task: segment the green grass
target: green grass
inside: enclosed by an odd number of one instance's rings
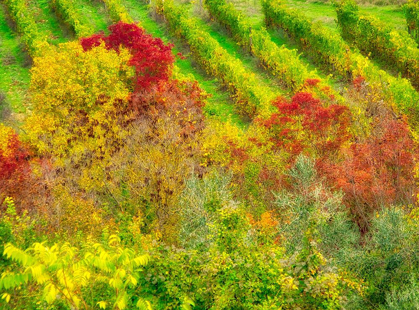
[[[6,20],[6,12],[4,6],[0,3],[0,91],[5,97],[2,104],[0,101],[0,111],[6,107],[10,108],[13,113],[22,113],[26,111],[25,106],[28,100],[26,96],[30,81],[29,66],[29,56],[25,54],[22,50],[19,39],[9,26]]]
[[[320,23],[332,31],[338,34],[340,33],[336,21],[337,18],[335,9],[331,3],[319,2],[313,2],[302,0],[286,0],[288,6],[295,8],[303,14],[308,17],[311,21]],[[360,5],[361,12],[374,15],[395,29],[406,29],[406,24],[403,12],[400,7],[395,5],[385,6]],[[260,1],[248,0],[230,0],[228,1],[234,3],[235,7],[240,10],[248,16],[253,24],[254,28],[264,27],[264,17],[261,6]],[[275,29],[267,29],[271,36],[272,40],[279,45],[283,45],[289,49],[298,49],[297,45],[286,37],[282,32]],[[339,81],[329,76],[329,72],[319,68],[317,72],[321,78],[328,80],[329,85],[336,90],[342,90],[344,85]],[[300,58],[312,71],[317,68],[314,61],[304,56],[303,51]],[[386,65],[375,60],[370,60],[378,66],[392,74],[396,74],[392,71]]]
[[[141,3],[137,0],[121,0],[121,2],[136,22],[140,22],[142,27],[149,33],[156,37],[160,37],[165,43],[174,43],[174,53],[181,52],[187,59],[177,58],[176,63],[183,75],[189,75],[198,82],[201,88],[207,93],[211,95],[205,108],[206,115],[216,117],[224,121],[230,121],[237,126],[244,129],[248,124],[247,120],[242,119],[236,112],[232,101],[228,92],[224,90],[218,80],[207,75],[194,61],[185,45],[178,39],[170,35],[165,25],[157,23],[149,14],[149,11],[146,5]]]
[[[298,9],[313,21],[322,23],[325,26],[337,32],[339,32],[336,21],[337,18],[335,9],[331,3],[315,2],[308,2],[301,0],[288,0],[287,2],[290,7],[294,7]],[[361,13],[371,14],[397,30],[406,30],[407,28],[402,7],[395,5],[385,6],[359,5]]]
[[[315,71],[320,78],[333,89],[336,91],[340,91],[344,88],[344,84],[337,77],[331,76],[329,72],[323,70],[316,65],[314,61],[305,56],[302,51],[299,57],[300,61],[306,65],[309,71]],[[296,50],[300,50],[297,44],[286,37],[283,32],[279,30],[274,28],[266,29],[270,35],[273,42],[279,46],[283,46],[291,50],[295,49]]]
[[[106,31],[108,27],[112,22],[109,16],[105,7],[104,3],[96,0],[75,0],[75,6],[80,12],[81,23],[90,27],[96,33],[100,31]]]
[[[400,6],[391,5],[389,6],[366,6],[360,7],[361,12],[364,12],[375,16],[381,20],[395,29],[399,30],[403,30],[407,31],[407,26],[406,21],[403,10]]]
[[[261,2],[260,0],[227,0],[227,2],[229,2],[233,3],[235,8],[240,11],[241,11],[246,15],[247,15],[252,22],[256,25],[260,23],[263,19],[263,16]]]
[[[338,28],[335,21],[337,17],[336,16],[335,8],[330,4],[318,2],[308,2],[297,0],[288,0],[288,6],[298,9],[302,13],[307,16],[310,20],[314,22],[318,22],[322,24],[333,31],[338,32]]]
[[[245,68],[254,73],[261,86],[269,88],[274,93],[280,94],[284,92],[280,89],[278,81],[261,67],[258,59],[242,49],[229,35],[223,27],[216,22],[212,22],[195,11],[195,13],[191,13],[196,19],[200,29],[206,31],[214,39],[233,57],[239,59]]]
[[[28,9],[31,11],[38,28],[40,32],[45,33],[48,37],[48,41],[53,44],[56,44],[65,42],[69,40],[68,33],[63,28],[56,17],[51,7],[51,1],[45,0],[31,0],[27,1],[28,5]]]
[[[241,0],[232,0],[229,2],[233,2],[236,8],[244,13],[249,19],[254,29],[260,29],[261,27],[265,27],[264,22],[264,16],[260,5],[260,1],[249,0],[245,1]],[[333,78],[326,72],[318,69],[314,62],[306,57],[301,52],[300,57],[301,62],[305,64],[310,71],[316,71],[320,78],[321,78],[331,87],[336,90],[344,88],[342,84],[339,80]],[[283,46],[288,49],[293,50],[293,49],[297,50],[299,49],[297,45],[286,37],[282,32],[275,29],[266,29],[270,35],[273,42],[279,46]]]
[[[330,29],[337,32],[339,31],[335,20],[337,19],[335,9],[331,3],[313,1],[297,0],[286,0],[286,4],[297,9],[309,18],[312,22],[319,22]],[[406,22],[402,8],[397,5],[378,6],[368,5],[360,5],[360,11],[364,13],[372,14],[394,28],[406,30],[407,29]],[[263,20],[263,15],[261,5],[259,0],[230,0],[228,1],[234,3],[235,7],[246,14],[257,24]]]

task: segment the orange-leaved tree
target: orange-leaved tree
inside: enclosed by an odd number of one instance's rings
[[[410,134],[409,129],[405,121],[392,118],[388,115],[381,119],[376,118],[373,125],[373,133],[366,141],[353,143],[350,147],[343,152],[344,158],[341,162],[332,164],[320,160],[317,165],[319,171],[329,179],[330,183],[344,192],[344,201],[362,232],[367,232],[373,211],[378,211],[383,207],[395,204],[415,204],[417,189],[414,175],[415,159],[417,152],[417,147]]]

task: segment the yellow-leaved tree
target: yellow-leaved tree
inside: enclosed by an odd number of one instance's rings
[[[44,157],[50,158],[53,163],[50,175],[52,199],[48,219],[56,228],[69,232],[91,230],[101,222],[97,217],[116,217],[120,219],[126,215],[139,215],[143,217],[146,231],[158,229],[169,242],[176,242],[179,208],[177,200],[186,179],[194,172],[200,172],[200,146],[199,139],[203,126],[202,107],[206,97],[197,85],[189,81],[177,81],[170,78],[172,60],[167,54],[167,48],[135,26],[124,24],[116,24],[109,38],[98,35],[82,40],[82,44],[75,42],[64,44],[35,59],[32,71],[31,89],[33,101],[33,110],[24,127],[30,141]],[[147,62],[136,54],[134,43],[138,38],[155,47],[157,55],[160,51],[165,62],[157,60]],[[91,206],[103,210],[94,216],[81,218],[70,197],[74,198],[93,213]],[[119,37],[128,38],[119,45],[111,45]],[[133,33],[139,37],[135,40],[126,33]]]
[[[3,272],[0,281],[0,288],[3,292],[2,296],[13,308],[20,301],[13,298],[10,293],[14,290],[14,297],[18,296],[23,299],[28,298],[24,291],[29,287],[33,291],[26,305],[39,305],[46,307],[53,305],[61,309],[128,309],[152,309],[149,301],[134,293],[134,289],[137,285],[140,278],[141,267],[147,265],[150,260],[150,255],[143,253],[139,253],[129,248],[122,246],[120,238],[115,235],[110,235],[106,244],[90,242],[85,243],[82,248],[76,248],[67,243],[58,243],[48,247],[45,243],[35,243],[25,251],[20,249],[9,243],[5,245],[4,256],[18,264],[17,270],[7,270]],[[99,297],[101,291],[106,293]]]
[[[118,124],[118,119],[127,117],[117,113],[125,110],[130,92],[130,79],[133,74],[133,68],[128,65],[130,54],[127,50],[121,49],[118,53],[101,46],[85,52],[78,41],[59,45],[58,50],[50,49],[48,53],[34,59],[34,65],[31,71],[32,76],[30,89],[32,94],[32,104],[33,110],[28,119],[25,127],[31,142],[42,153],[46,152],[54,156],[58,161],[64,160],[71,154],[73,158],[96,155],[105,157],[111,155],[104,150],[108,149],[105,137],[112,137],[113,143],[126,137],[127,133],[122,130]]]

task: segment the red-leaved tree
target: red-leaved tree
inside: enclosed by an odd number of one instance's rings
[[[14,198],[23,190],[26,185],[23,183],[30,177],[31,171],[29,161],[30,154],[26,147],[22,143],[19,139],[18,135],[10,128],[0,124],[0,205],[6,196],[13,196]]]
[[[279,112],[272,114],[269,119],[262,121],[262,125],[269,129],[271,139],[275,144],[278,149],[286,150],[294,156],[305,150],[310,149],[318,156],[322,157],[334,152],[338,151],[341,145],[350,138],[348,127],[350,120],[350,112],[347,107],[338,105],[331,105],[325,108],[319,99],[314,98],[311,93],[301,92],[294,95],[290,102],[283,98],[279,98],[273,103]]]
[[[110,34],[106,36],[102,33],[93,35],[90,37],[81,39],[81,43],[85,52],[103,43],[104,43],[107,49],[112,49],[119,51],[120,46],[128,49],[132,55],[129,64],[135,67],[136,72],[135,81],[135,91],[140,91],[143,89],[147,89],[161,81],[168,81],[174,61],[174,56],[172,53],[173,44],[164,44],[160,38],[155,38],[148,34],[146,34],[144,29],[137,26],[138,25],[119,22],[109,27]]]

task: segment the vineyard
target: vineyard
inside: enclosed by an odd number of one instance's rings
[[[333,3],[289,0],[0,0],[0,309],[392,309],[419,309],[419,2],[394,3],[339,0]]]

